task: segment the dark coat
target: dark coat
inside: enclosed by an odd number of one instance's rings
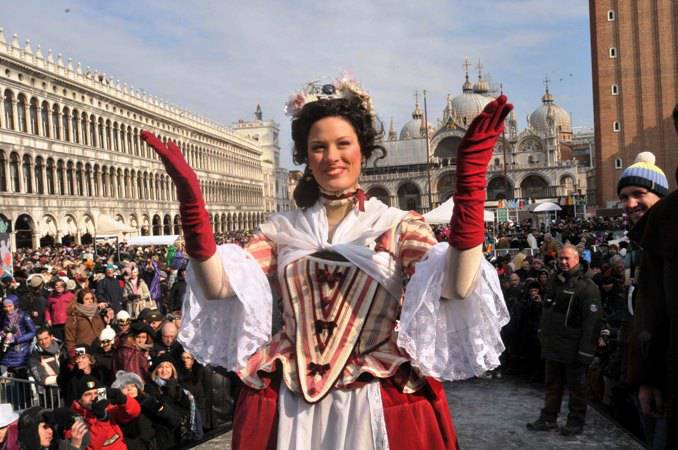
[[[164,386],[160,387],[154,382],[147,383],[144,389],[145,395],[152,396],[159,401],[162,407],[154,410],[149,410],[149,417],[152,419],[156,434],[156,441],[159,449],[165,449],[173,448],[180,444],[184,439],[183,435],[188,425],[190,418],[190,400],[188,396],[180,385],[177,380],[171,380]]]
[[[3,314],[0,323],[1,330],[4,338],[4,330],[8,328],[14,323],[18,333],[14,332],[14,337],[11,343],[0,359],[0,364],[10,368],[27,367],[31,348],[31,343],[35,335],[35,326],[27,314],[18,309],[15,313],[19,315],[16,322],[12,322],[9,317]]]
[[[83,371],[76,367],[70,368],[64,365],[63,365],[57,378],[57,383],[62,393],[64,404],[70,404],[75,400],[79,400],[79,396],[77,396],[77,388],[80,381],[83,377],[87,376]],[[98,379],[102,384],[104,381],[104,376],[101,370],[97,366],[93,366],[90,375]]]
[[[185,278],[180,278],[178,277],[172,286],[170,291],[169,298],[169,312],[180,310],[182,309],[183,299],[186,292],[186,288],[187,286]]]
[[[192,394],[194,398],[203,423],[203,427],[207,429],[212,427],[211,412],[212,398],[211,374],[209,369],[199,363],[195,362],[190,372],[185,369],[180,370],[180,384]]]
[[[539,332],[542,358],[567,364],[579,363],[588,364],[592,361],[597,346],[602,316],[602,307],[600,301],[600,292],[594,282],[583,274],[579,266],[569,272],[563,272],[556,274],[549,279],[545,289]]]
[[[37,327],[43,326],[45,323],[45,311],[47,307],[47,299],[42,289],[36,290],[30,289],[21,295],[20,300],[19,307],[22,311],[26,312]]]
[[[639,384],[656,387],[662,390],[664,399],[664,407],[668,420],[668,448],[676,448],[678,444],[678,190],[674,192],[659,202],[647,212],[633,229],[631,235],[632,239],[640,239],[643,249],[636,301],[635,335],[638,346],[635,359],[631,362],[639,376]]]
[[[109,303],[116,313],[122,309],[123,295],[123,289],[120,280],[114,277],[105,277],[96,284],[96,295],[98,300],[103,300],[107,303]]]
[[[142,404],[142,410],[141,414],[131,421],[120,425],[123,433],[125,443],[127,446],[128,450],[154,450],[158,448],[156,444],[155,436],[155,432],[152,421],[145,413]]]

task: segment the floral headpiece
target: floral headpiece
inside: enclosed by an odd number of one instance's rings
[[[317,101],[323,99],[354,98],[360,99],[362,105],[370,115],[374,115],[374,110],[371,98],[367,92],[361,88],[359,83],[348,74],[344,74],[340,77],[330,82],[324,83],[320,80],[311,82],[291,96],[284,108],[286,115],[293,117],[299,113],[305,104]]]

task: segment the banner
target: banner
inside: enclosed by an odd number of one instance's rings
[[[11,244],[11,235],[8,233],[0,233],[0,279],[6,275],[13,276],[13,264]]]

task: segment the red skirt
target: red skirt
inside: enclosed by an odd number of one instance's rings
[[[381,380],[381,393],[390,450],[458,450],[456,434],[443,387],[441,383],[431,378],[427,378],[427,385],[415,394],[404,394],[389,380]],[[277,408],[279,385],[279,381],[271,383],[267,389],[257,390],[244,386],[239,394],[234,415],[232,445],[232,450],[275,450],[277,437]]]

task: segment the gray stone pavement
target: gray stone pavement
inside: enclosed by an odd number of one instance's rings
[[[591,450],[608,449],[621,450],[642,449],[642,446],[612,422],[590,407],[587,413],[587,423],[582,435],[574,437],[562,437],[558,432],[529,432],[524,424],[537,418],[543,403],[543,391],[537,386],[528,385],[510,379],[492,380],[476,379],[453,383],[447,383],[445,388],[457,430],[461,450],[509,449],[536,450],[582,449]],[[212,450],[221,449],[230,450],[231,433],[227,433],[195,448]],[[566,396],[563,402],[563,423],[567,412]]]

